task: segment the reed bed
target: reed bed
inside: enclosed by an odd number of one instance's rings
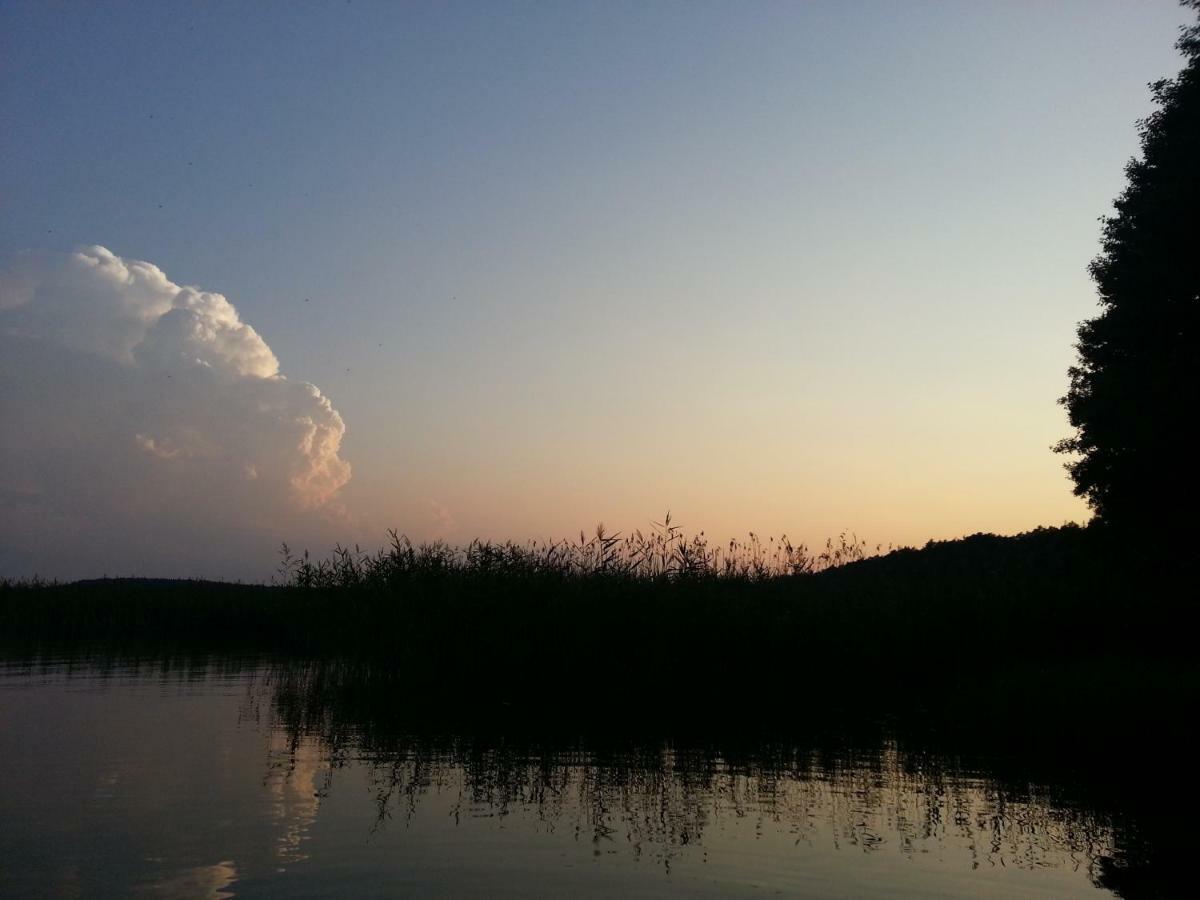
[[[816,553],[784,536],[763,538],[755,532],[722,545],[710,541],[703,531],[690,536],[668,513],[661,523],[655,522],[648,531],[637,530],[627,535],[608,532],[602,522],[590,537],[581,531],[577,540],[512,542],[473,541],[463,547],[441,542],[414,544],[408,537],[389,530],[389,545],[373,553],[338,545],[328,558],[314,560],[306,550],[296,556],[285,542],[275,583],[298,588],[380,588],[415,578],[455,577],[477,579],[593,580],[598,579],[656,581],[712,579],[753,582],[808,575],[842,566],[884,551],[881,545],[872,548],[849,532],[827,540],[824,549]]]
[[[884,552],[848,535],[829,541],[820,553],[770,535],[717,545],[666,520],[646,533],[610,534],[602,527],[571,542],[414,544],[398,534],[376,553],[339,547],[324,560],[285,549],[274,585],[123,579],[63,584],[0,583],[0,646],[134,645],[154,652],[169,649],[363,658],[401,672],[416,689],[543,695],[591,686],[595,703],[614,702],[651,684],[659,691],[708,680],[704,702],[739,701],[768,682],[773,692],[826,673],[864,690],[904,677],[919,683],[932,669],[1103,655],[1190,655],[1194,617],[1189,563],[1130,551],[1119,538],[1096,528],[1044,528],[1012,537],[983,535]]]

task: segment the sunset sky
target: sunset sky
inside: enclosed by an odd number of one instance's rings
[[[1147,83],[1180,69],[1173,42],[1190,15],[1172,0],[993,3],[74,3],[9,1],[0,18],[0,576],[187,575],[265,579],[281,540],[323,552],[336,541],[377,546],[392,527],[419,539],[558,537],[604,522],[617,531],[643,526],[669,509],[684,526],[721,538],[754,530],[818,544],[844,530],[885,545],[1086,520],[1051,444],[1069,432],[1061,407],[1076,324],[1097,309],[1086,267],[1137,141],[1135,121],[1152,110]]]

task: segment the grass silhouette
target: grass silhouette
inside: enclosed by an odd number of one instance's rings
[[[501,695],[577,690],[580,685],[613,702],[649,683],[691,684],[710,679],[712,689],[732,696],[758,685],[785,686],[831,673],[839,680],[873,681],[895,672],[915,675],[948,665],[986,667],[1016,660],[1069,660],[1076,657],[1190,655],[1192,617],[1186,560],[1165,561],[1123,545],[1102,527],[1043,528],[1013,537],[981,535],[886,552],[845,536],[814,553],[781,537],[711,545],[702,534],[689,536],[668,519],[649,533],[610,535],[603,528],[574,542],[413,544],[399,535],[375,554],[340,547],[320,561],[285,549],[276,583],[270,586],[145,579],[101,580],[68,584],[7,582],[0,585],[0,642],[27,647],[92,643],[364,658],[407,672],[414,682]]]

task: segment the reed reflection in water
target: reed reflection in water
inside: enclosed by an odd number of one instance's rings
[[[715,718],[690,729],[644,717],[564,723],[564,711],[471,708],[464,698],[426,703],[406,693],[393,672],[334,663],[206,663],[100,667],[90,663],[0,668],[0,833],[0,892],[6,896],[144,893],[153,896],[579,895],[778,892],[804,896],[997,896],[1170,895],[1175,868],[1157,843],[1169,828],[1128,803],[1117,778],[1078,777],[1045,761],[955,741],[921,740],[896,716],[867,723],[852,712],[853,727],[814,706],[788,725],[749,734]]]
[[[337,666],[286,666],[267,675],[276,725],[288,734],[293,757],[271,763],[276,768],[300,767],[318,751],[328,762],[324,791],[331,791],[342,769],[365,771],[373,806],[372,834],[420,822],[422,805],[430,802],[460,825],[464,819],[512,821],[542,835],[565,835],[597,857],[614,856],[655,864],[669,877],[681,864],[723,873],[716,883],[821,892],[841,883],[833,873],[843,867],[885,893],[907,883],[914,892],[925,890],[912,877],[948,879],[938,890],[971,893],[989,890],[1060,894],[1101,887],[1120,852],[1111,816],[1063,794],[1061,787],[1012,778],[999,780],[985,769],[937,751],[902,746],[882,724],[870,723],[866,740],[831,732],[804,743],[777,737],[721,745],[719,732],[704,739],[645,738],[644,721],[626,722],[632,733],[565,737],[561,731],[536,727],[490,728],[497,718],[512,724],[507,710],[492,711],[479,734],[437,727],[412,730],[419,717],[399,683],[370,668],[348,675]],[[861,865],[867,855],[882,862]]]
[[[702,853],[706,838],[714,831],[727,834],[749,828],[759,840],[769,828],[798,846],[869,853],[892,852],[908,857],[933,853],[940,863],[973,870],[981,867],[1066,868],[1096,877],[1098,861],[1114,854],[1112,827],[1102,817],[1056,805],[1049,790],[1032,788],[1018,797],[981,776],[955,771],[927,771],[892,745],[831,762],[797,756],[784,768],[736,765],[719,758],[665,747],[602,760],[586,750],[541,756],[474,747],[461,753],[450,747],[414,745],[404,750],[330,759],[330,770],[364,763],[374,794],[374,830],[412,822],[427,795],[449,796],[454,819],[521,816],[548,832],[567,830],[575,839],[590,842],[600,854],[624,847],[634,857],[648,857],[670,871],[672,861],[691,851]],[[290,751],[309,759],[326,748],[316,737],[301,740]],[[295,847],[293,833],[315,819],[298,814],[287,839]],[[295,768],[309,784],[313,773],[299,760]]]

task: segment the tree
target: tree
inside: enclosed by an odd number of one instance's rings
[[[1142,153],[1126,165],[1127,186],[1114,203],[1115,214],[1102,218],[1102,250],[1089,267],[1103,307],[1100,315],[1078,326],[1078,363],[1069,369],[1070,388],[1062,400],[1076,434],[1056,444],[1055,451],[1077,455],[1067,464],[1076,494],[1086,498],[1100,522],[1135,532],[1149,529],[1183,538],[1200,509],[1200,454],[1189,434],[1200,407],[1200,360],[1197,355],[1200,317],[1200,23],[1184,29],[1176,45],[1187,62],[1176,78],[1150,84],[1157,110],[1138,124]],[[1184,5],[1200,12],[1200,0],[1184,0]]]

